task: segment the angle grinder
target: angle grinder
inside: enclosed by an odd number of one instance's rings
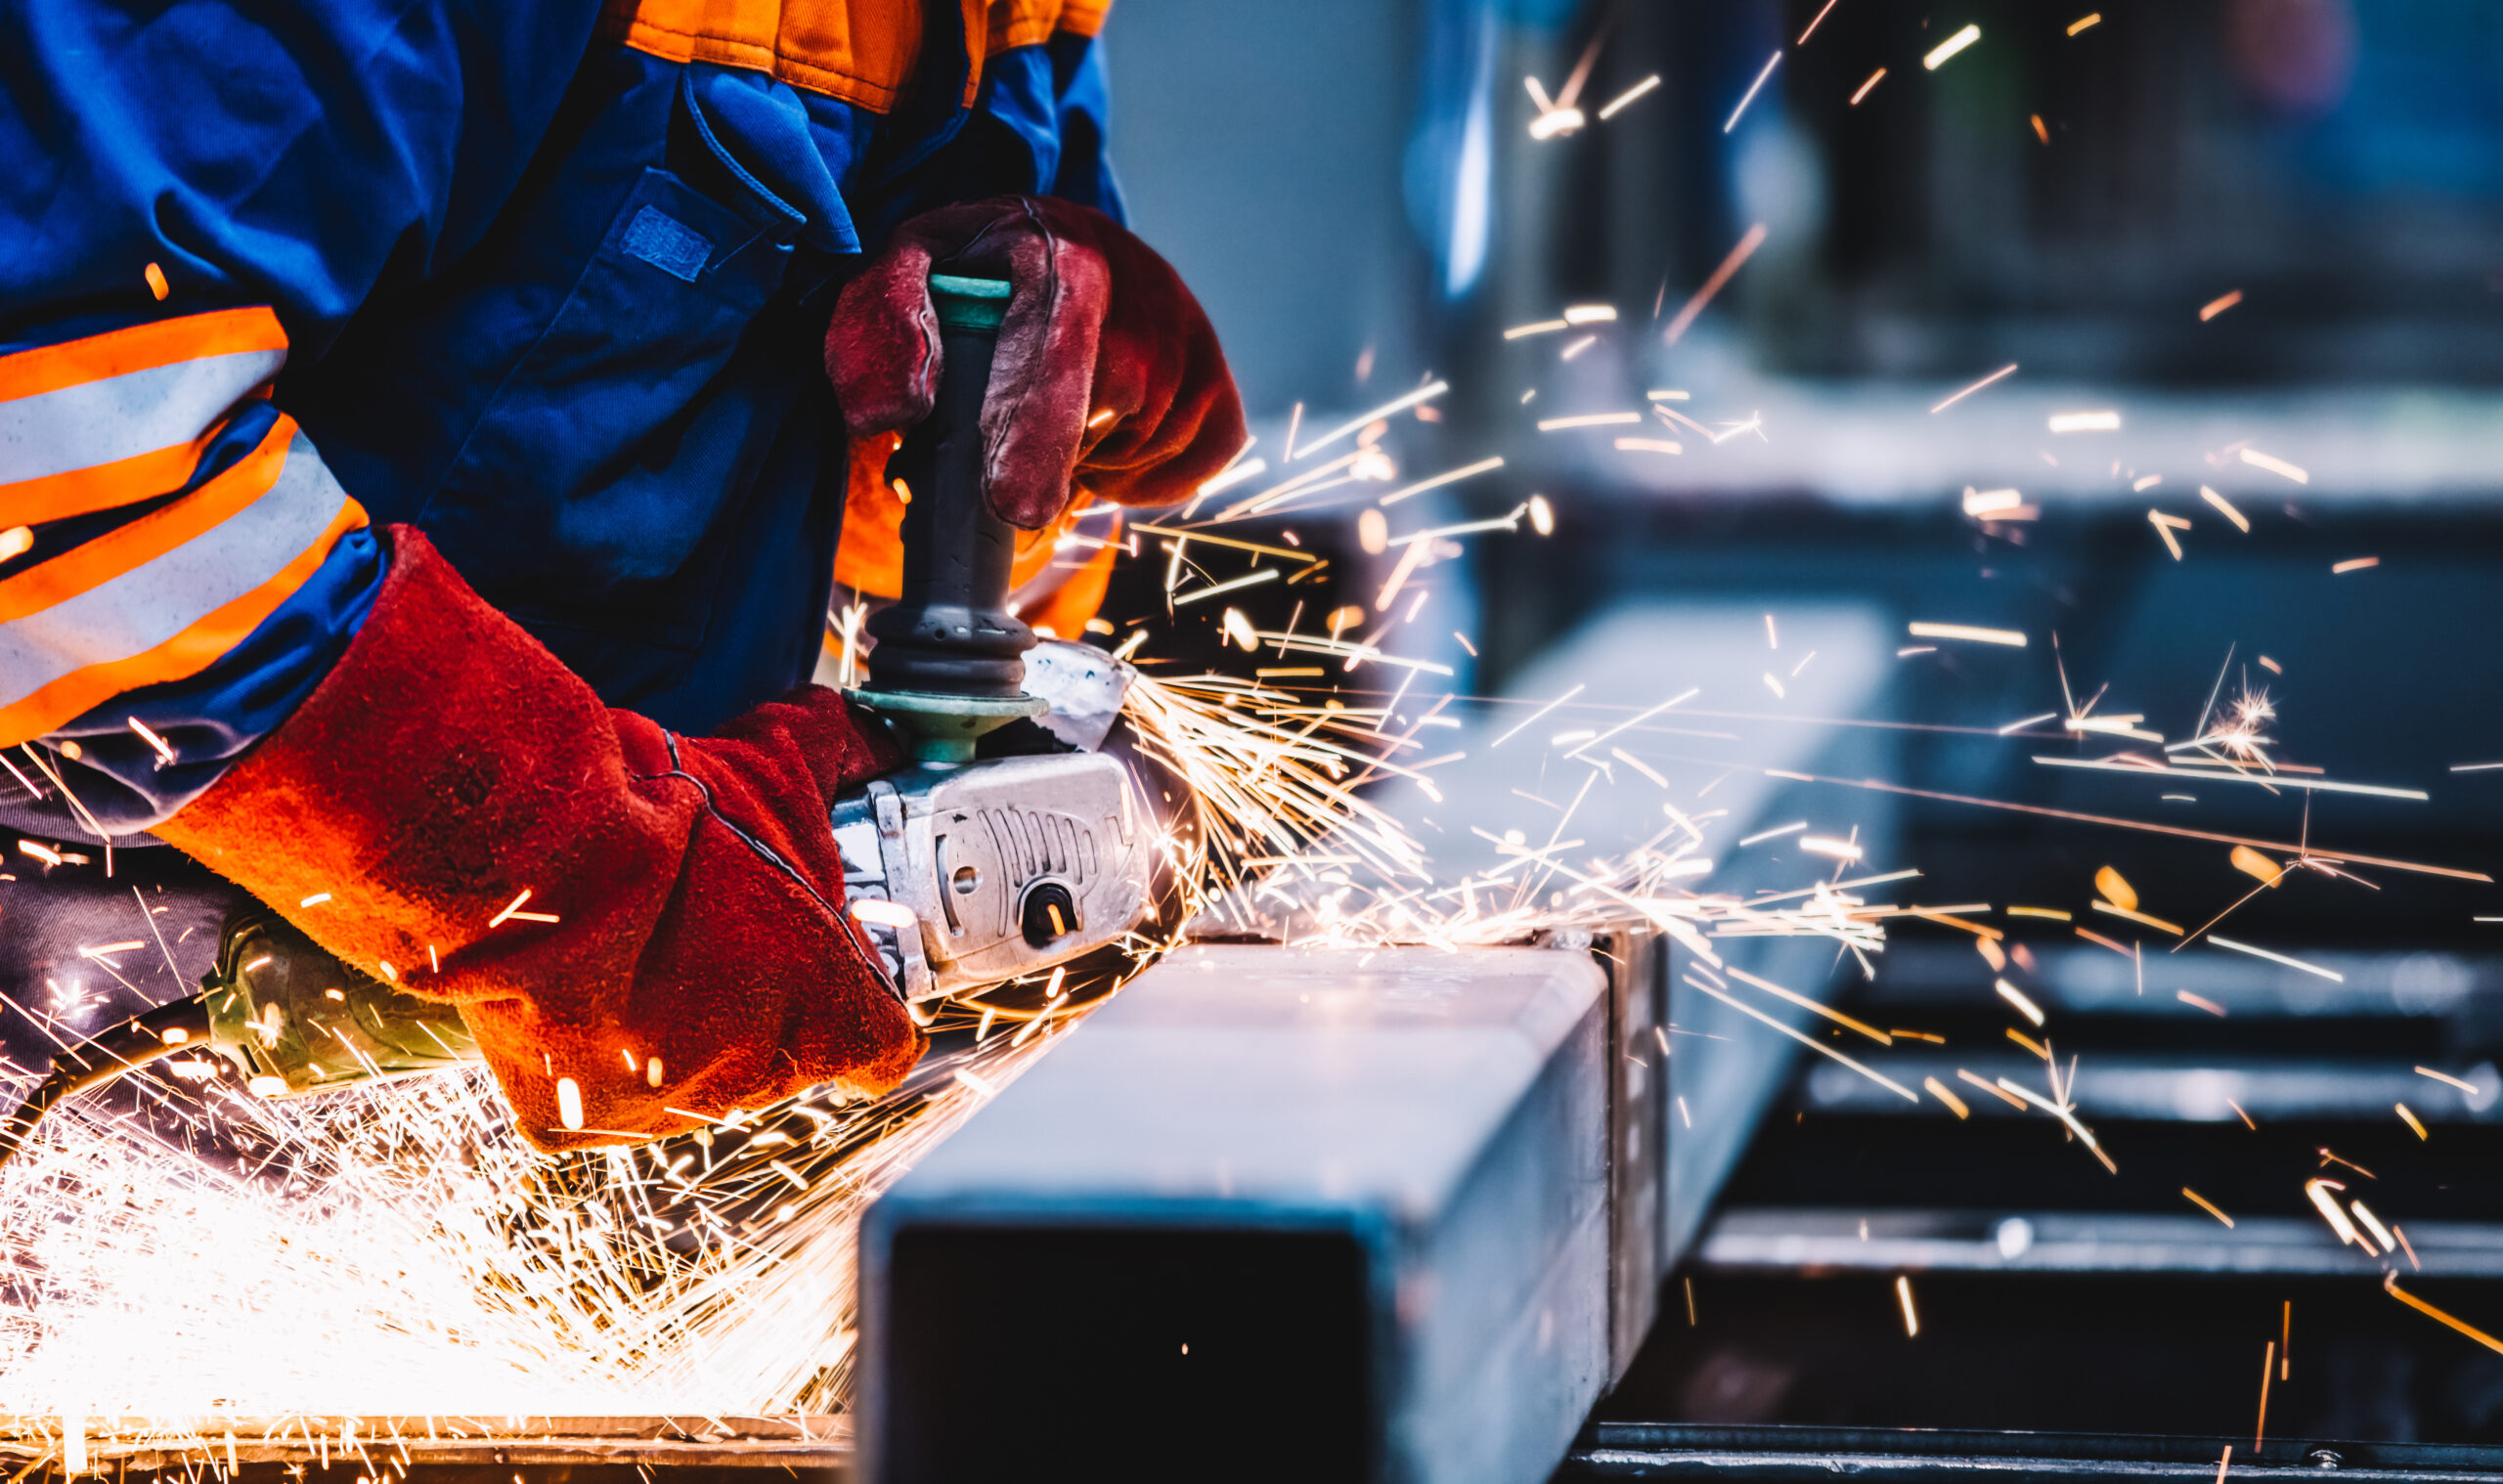
[[[846,872],[847,906],[878,951],[899,994],[909,1002],[980,990],[1067,963],[1130,934],[1150,913],[1154,823],[1123,762],[1096,752],[1135,673],[1099,648],[1038,637],[1007,609],[1016,532],[993,513],[983,488],[979,418],[1009,284],[933,275],[944,363],[933,415],[909,433],[889,467],[910,493],[902,527],[903,580],[900,599],[870,618],[869,680],[853,698],[896,728],[913,762],[837,801],[829,820]],[[474,1063],[480,1054],[455,1004],[428,999],[349,967],[265,908],[230,920],[200,994],[154,1008],[63,1052],[22,1107],[0,1125],[0,1163],[61,1101],[173,1054],[203,1050],[233,1063],[257,1096],[288,1097]],[[977,758],[983,738],[1016,722],[1029,738],[1024,755]]]

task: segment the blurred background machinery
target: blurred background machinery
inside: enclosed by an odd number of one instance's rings
[[[1874,635],[1852,695],[1823,710],[1724,684],[1679,747],[1687,789],[1837,718],[1897,725],[1825,732],[1885,741],[1876,774],[1912,789],[2491,871],[2503,773],[2452,770],[2503,757],[2489,632],[2503,533],[2503,14],[2472,0],[2131,0],[1669,4],[1417,0],[1386,6],[1136,6],[1112,32],[1126,185],[1141,226],[1206,291],[1267,441],[1446,378],[1440,420],[1399,423],[1387,441],[1417,475],[1501,455],[1501,473],[1431,492],[1409,527],[1501,516],[1537,491],[1557,511],[1553,537],[1471,541],[1435,575],[1426,614],[1385,639],[1454,668],[1464,694],[1647,706],[1709,671],[1787,676],[1806,639],[1768,653],[1756,618],[1838,614]],[[2390,1301],[2373,1263],[2330,1237],[2301,1194],[2328,1150],[2374,1172],[2347,1178],[2403,1216],[2425,1287],[2455,1312],[2503,1318],[2503,1206],[2491,1185],[2503,982],[2491,887],[2365,869],[2370,888],[2306,872],[2238,908],[2239,936],[2332,970],[2337,982],[2091,916],[2089,881],[2111,864],[2161,917],[2200,924],[2253,889],[2225,849],[1934,798],[1895,799],[1890,863],[1920,868],[1919,900],[2041,904],[2073,917],[2002,924],[2062,1058],[2078,1055],[2078,1106],[2121,1167],[2109,1176],[2047,1122],[1976,1092],[1970,1120],[1905,1104],[1831,1063],[1780,1064],[1727,1184],[1676,1276],[1650,1349],[1601,1410],[1669,1456],[1658,1422],[2238,1434],[2249,1458],[2263,1345],[2291,1323],[2292,1359],[2269,1403],[2269,1438],[2503,1443],[2503,1359]],[[2176,740],[2246,686],[2269,694],[2281,758],[2431,796],[2428,802],[2165,783],[2035,763],[2081,752],[2058,722],[2089,699]],[[1945,1036],[1925,1069],[2013,1073],[2024,1061],[1971,937],[1913,922],[1841,1006],[1873,1023]],[[1718,613],[1723,655],[1652,649],[1647,674],[1559,660],[1661,601]],[[1804,785],[1765,821],[1858,822],[1870,795]],[[1927,646],[1904,627],[1927,619],[2023,630],[2032,647]],[[1379,584],[1395,558],[1317,514],[1292,524]],[[1761,242],[1672,346],[1662,331],[1759,224]],[[1542,417],[1641,410],[1645,427],[1539,431]],[[1724,1436],[1771,1461],[1865,1445]],[[1546,130],[1528,80],[1583,110],[1580,126]],[[2053,415],[2112,411],[2117,429],[2051,432]],[[1892,1289],[1908,1274],[1926,1308],[1910,1338]],[[1614,320],[1506,338],[1589,304]],[[1982,39],[1933,69],[1922,59],[1967,23]],[[1683,445],[1675,456],[1614,447],[1628,430]],[[1936,413],[1949,395],[2013,363],[2018,372]],[[2075,935],[2084,923],[2139,951],[2136,963]],[[2149,509],[2191,522],[2171,555]],[[2188,1185],[2235,1217],[2231,1231],[2182,1199]],[[1511,785],[1470,775],[1489,815]],[[2007,490],[2020,519],[1977,517]]]

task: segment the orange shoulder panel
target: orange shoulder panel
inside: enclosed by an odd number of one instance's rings
[[[608,0],[599,34],[669,62],[702,62],[763,71],[796,87],[843,100],[873,112],[890,112],[908,86],[919,62],[926,0]],[[1111,0],[957,0],[974,59],[965,100],[970,106],[986,56],[1004,48],[1040,43],[1059,27],[1092,36],[1100,26]]]

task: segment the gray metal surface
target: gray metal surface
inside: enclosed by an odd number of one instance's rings
[[[948,1477],[922,1457],[932,1427],[979,1429],[998,1405],[971,1376],[916,1356],[944,1325],[898,1265],[898,1254],[934,1233],[976,1240],[950,1248],[960,1266],[1014,1264],[1034,1231],[1054,1227],[1171,1235],[1188,1285],[1256,1286],[1261,1274],[1201,1272],[1188,1255],[1214,1233],[1341,1233],[1360,1251],[1373,1350],[1362,1459],[1298,1456],[1303,1476],[1516,1482],[1546,1477],[1647,1319],[1629,1294],[1656,1284],[1657,1222],[1617,1204],[1655,1199],[1646,1177],[1611,1178],[1611,1150],[1637,1154],[1649,1134],[1611,1133],[1611,1102],[1632,1101],[1616,1119],[1659,1125],[1655,1084],[1612,1074],[1624,1035],[1609,1024],[1649,995],[1641,954],[1622,953],[1614,985],[1583,950],[1295,949],[1237,945],[1188,948],[1149,974],[988,1106],[869,1209],[862,1229],[864,1470],[874,1480]],[[1168,1406],[1261,1418],[1266,1439],[1291,1438],[1298,1421],[1254,1396],[1204,1397],[1184,1389]],[[977,1358],[1034,1336],[981,1336],[979,1315],[963,1353]],[[1107,1448],[1140,1423],[1115,1412],[1103,1421]],[[1049,1350],[1015,1384],[1051,1385]],[[1076,1459],[1022,1455],[1006,1440],[996,1456],[1045,1465]],[[1181,1357],[1222,1341],[1180,1333]],[[1629,1288],[1610,1283],[1617,1260],[1638,1274]],[[1067,1352],[1103,1364],[1075,1334]]]
[[[193,1419],[208,1446],[187,1445],[163,1437],[161,1419],[81,1418],[87,1455],[95,1470],[182,1470],[187,1478],[223,1472],[230,1466],[285,1465],[289,1476],[302,1477],[308,1467],[355,1469],[371,1477],[468,1476],[454,1470],[491,1469],[501,1479],[516,1467],[635,1470],[667,1469],[673,1477],[728,1469],[774,1469],[829,1481],[847,1477],[852,1454],[850,1419],[835,1416],[503,1417],[301,1415],[280,1418],[204,1418]],[[62,1418],[0,1416],[0,1459],[15,1473],[60,1455]]]
[[[2255,1449],[2250,1438],[1615,1422],[1595,1423],[1556,1475],[1559,1480],[1638,1479],[1738,1479],[1760,1484],[1866,1478],[1908,1484],[1964,1480],[2007,1484],[2039,1481],[2217,1478],[2227,1443],[2233,1446],[2230,1473],[2233,1479],[2361,1478],[2392,1484],[2456,1484],[2491,1480],[2503,1466],[2503,1451],[2490,1446],[2273,1439]]]
[[[2497,1079],[2491,1068],[2465,1069],[2486,1095],[2480,1099],[2416,1073],[2405,1058],[2365,1061],[2318,1057],[2222,1056],[2176,1053],[2140,1055],[2095,1052],[2080,1056],[2072,1091],[2083,1119],[2212,1122],[2237,1122],[2236,1105],[2257,1119],[2393,1119],[2393,1104],[2404,1101],[2426,1123],[2489,1122],[2501,1116],[2493,1097]],[[2039,1109],[2018,1110],[1958,1078],[1960,1069],[1991,1082],[2003,1077],[2041,1093],[2047,1090],[2043,1062],[2011,1046],[2006,1052],[1896,1049],[1869,1063],[1910,1085],[1933,1075],[1959,1093],[1975,1117],[2042,1117]],[[1807,1068],[1798,1102],[1814,1113],[1946,1117],[1954,1116],[1938,1103],[1909,1104],[1848,1068],[1827,1064]]]
[[[1892,776],[1897,734],[1846,720],[1879,716],[1895,672],[1895,622],[1871,607],[1782,603],[1769,621],[1764,603],[1648,603],[1608,610],[1558,642],[1506,685],[1506,702],[1447,738],[1465,758],[1433,771],[1439,798],[1407,783],[1384,788],[1380,799],[1414,827],[1444,873],[1485,869],[1503,859],[1490,841],[1515,828],[1529,840],[1577,839],[1574,859],[1621,854],[1668,828],[1668,803],[1696,822],[1715,869],[1693,889],[1742,899],[1832,879],[1834,860],[1798,852],[1791,834],[1739,846],[1757,832],[1803,820],[1811,833],[1854,838],[1864,851],[1862,875],[1910,865],[1893,854],[1900,809],[1888,796],[1805,788],[1772,775],[1777,770],[1857,776]],[[1682,971],[1669,974],[1665,1249],[1672,1259],[1687,1246],[1797,1061],[1797,1043],[1705,994]],[[1827,938],[1716,938],[1712,944],[1729,963],[1812,997],[1859,970]],[[1772,998],[1752,1002],[1785,1026],[1804,1025],[1809,1013]],[[1632,723],[1597,752],[1581,750],[1582,738],[1619,723]],[[1872,899],[1920,902],[1917,880],[1882,888],[1909,895]],[[1538,708],[1569,696],[1556,711],[1522,726]],[[1640,715],[1691,690],[1693,695],[1649,717]],[[1614,756],[1621,748],[1654,777]]]
[[[1737,1207],[1717,1217],[1695,1254],[1701,1267],[1724,1272],[1902,1273],[1933,1270],[2045,1273],[2190,1273],[2343,1276],[2377,1280],[2382,1265],[2353,1246],[2343,1246],[2322,1220],[2305,1217],[2242,1216],[2230,1230],[2207,1215],[1947,1210],[1878,1210],[1862,1213],[1826,1208]],[[2404,1228],[2424,1274],[2431,1277],[2503,1277],[2503,1225],[2453,1221],[2408,1221]]]

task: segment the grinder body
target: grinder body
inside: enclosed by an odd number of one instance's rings
[[[870,617],[869,681],[855,698],[899,727],[917,764],[839,802],[832,816],[855,910],[911,1000],[949,995],[1047,970],[1128,935],[1150,912],[1151,825],[1125,764],[1091,751],[974,760],[977,739],[1008,722],[1055,710],[1030,688],[1027,658],[1037,638],[1007,607],[1016,532],[994,513],[985,491],[981,416],[1008,284],[934,275],[931,283],[943,352],[933,415],[909,433],[891,465],[909,493],[903,526],[903,573],[900,600]],[[1096,679],[1117,688],[1130,672],[1099,651],[1054,642],[1045,670],[1072,719],[1107,713]]]

